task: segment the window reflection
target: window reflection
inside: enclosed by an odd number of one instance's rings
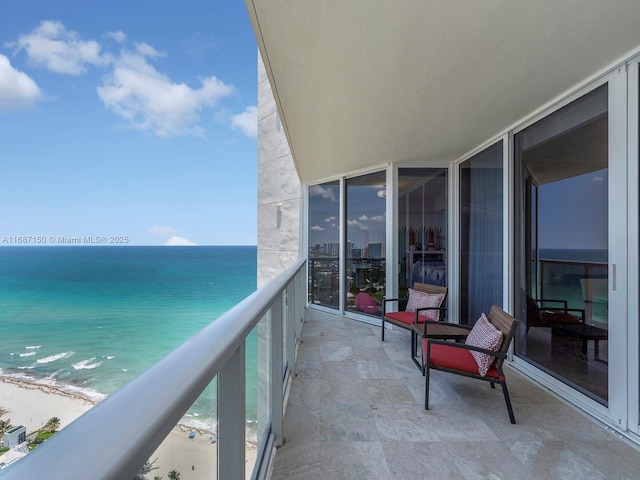
[[[347,310],[365,314],[379,316],[381,301],[385,293],[386,271],[386,172],[379,172],[345,180],[346,206],[345,218],[346,224],[346,252],[345,305]]]

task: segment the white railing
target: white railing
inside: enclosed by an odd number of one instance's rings
[[[246,401],[245,342],[248,335],[264,317],[270,330],[268,405],[267,424],[257,441],[260,446],[251,478],[266,478],[273,447],[282,444],[283,403],[284,393],[295,359],[295,348],[299,337],[305,301],[305,261],[301,261],[255,292],[133,380],[115,392],[22,459],[3,471],[0,476],[4,480],[49,479],[104,479],[123,480],[134,479],[140,469],[214,378],[218,377],[218,478],[226,480],[245,479],[245,431]]]

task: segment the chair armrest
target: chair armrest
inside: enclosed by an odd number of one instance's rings
[[[427,326],[430,325],[449,326],[459,328],[461,328],[470,332],[472,328],[471,326],[437,320],[427,320],[423,322],[423,338],[425,338],[427,334]]]
[[[548,308],[544,306],[548,303],[559,303],[563,305],[564,306],[559,308],[567,309],[567,300],[561,299],[536,299],[535,302],[539,304],[540,308]]]
[[[398,308],[401,309],[403,301],[405,306],[408,299],[403,297],[398,298],[383,298],[382,302],[383,308],[383,317],[386,312],[386,306],[388,302],[399,302],[399,304]]]
[[[446,306],[441,306],[439,307],[421,307],[416,309],[415,312],[415,316],[414,323],[418,323],[418,320],[419,312],[427,310],[439,310],[440,312],[440,318],[444,318],[444,315],[446,311]],[[437,321],[440,322],[440,320]]]

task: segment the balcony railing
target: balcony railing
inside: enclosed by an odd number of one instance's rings
[[[255,292],[154,365],[104,400],[22,459],[3,471],[1,475],[2,480],[25,479],[103,479],[126,480],[135,478],[141,468],[204,390],[217,376],[218,434],[218,479],[245,479],[246,378],[245,361],[245,344],[247,337],[258,324],[268,329],[267,367],[263,372],[268,379],[265,428],[258,432],[258,454],[251,478],[265,478],[274,446],[282,444],[283,401],[285,389],[293,367],[296,344],[300,334],[304,304],[305,280],[305,261],[301,261]]]

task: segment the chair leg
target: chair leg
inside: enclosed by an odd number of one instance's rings
[[[425,410],[429,410],[429,369],[428,367],[424,367],[425,385]]]
[[[502,388],[506,404],[508,411],[511,424],[516,424],[515,418],[506,383],[506,380],[503,380],[499,383],[501,383]]]

